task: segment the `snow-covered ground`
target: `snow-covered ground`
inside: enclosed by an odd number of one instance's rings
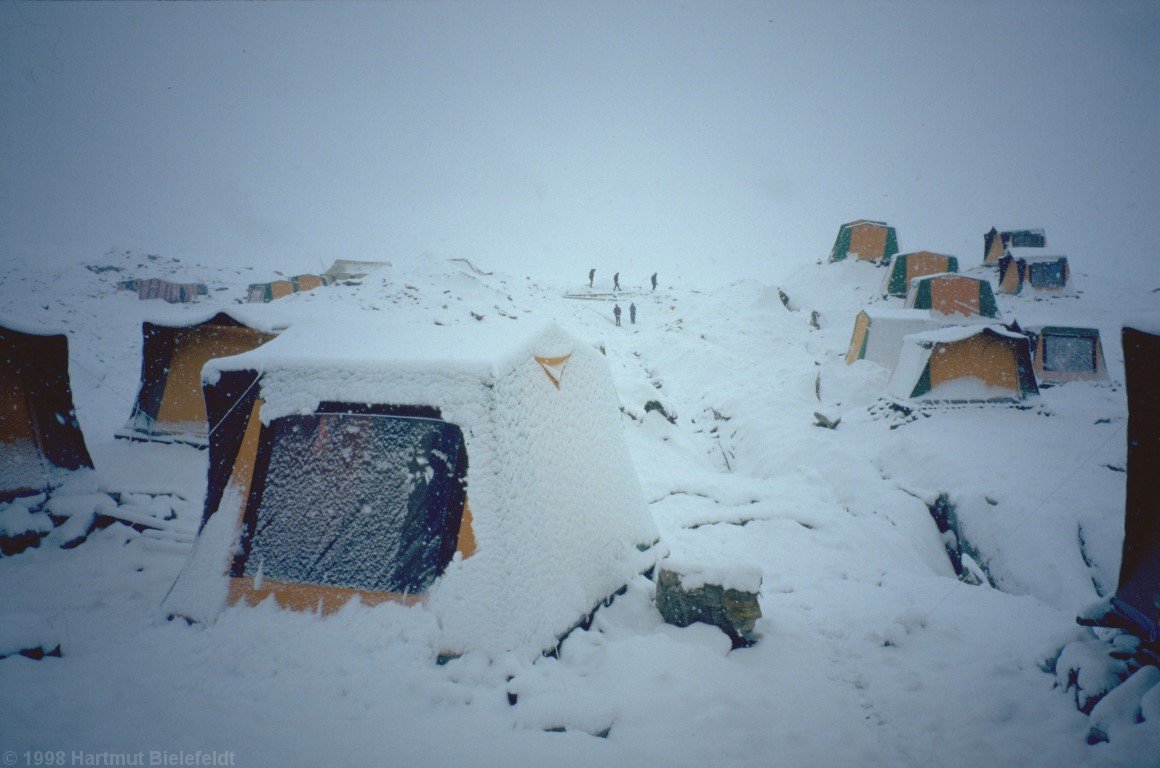
[[[185,561],[200,514],[208,455],[191,447],[125,442],[111,438],[129,415],[140,367],[140,321],[230,307],[263,272],[112,252],[89,262],[123,271],[23,265],[0,273],[3,314],[57,327],[69,334],[73,396],[97,471],[76,475],[57,497],[102,491],[165,494],[178,516],[167,538],[113,524],[68,551],[46,544],[0,562],[0,650],[61,645],[61,658],[0,660],[0,749],[82,752],[233,751],[238,765],[577,765],[799,766],[1160,765],[1160,716],[1134,722],[1134,711],[1109,724],[1110,742],[1088,745],[1091,723],[1052,674],[1061,648],[1088,633],[1075,625],[1076,612],[1115,588],[1122,534],[1126,415],[1118,325],[1127,317],[1157,317],[1155,288],[1116,274],[1088,274],[1077,258],[1076,294],[1055,299],[999,296],[1006,319],[1099,327],[1112,380],[1047,388],[1027,410],[992,405],[922,411],[908,418],[880,406],[889,371],[868,362],[844,363],[855,316],[864,305],[902,306],[879,295],[883,271],[870,264],[788,259],[765,280],[696,287],[665,278],[653,293],[643,276],[622,275],[624,326],[612,325],[612,297],[566,298],[608,292],[604,273],[590,293],[585,276],[478,274],[462,263],[405,259],[353,286],[332,286],[282,299],[274,306],[294,322],[375,316],[375,323],[510,324],[550,320],[605,352],[615,381],[631,456],[658,529],[674,558],[710,569],[762,573],[757,645],[732,651],[727,636],[706,624],[680,629],[663,623],[644,577],[563,642],[557,657],[469,653],[439,665],[438,628],[425,607],[351,605],[326,618],[263,606],[229,608],[210,626],[166,620],[158,607]],[[957,579],[928,508],[944,493],[989,584],[970,586]],[[211,294],[193,307],[166,307],[113,289],[117,279],[154,275],[207,282]],[[814,412],[842,418],[836,430],[815,427]],[[657,399],[673,420],[644,407]],[[628,302],[638,307],[637,324],[628,324]]]

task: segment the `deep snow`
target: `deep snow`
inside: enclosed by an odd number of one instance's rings
[[[1117,326],[1123,317],[1156,317],[1149,287],[1077,271],[1079,295],[1053,300],[999,296],[1005,317],[1099,327],[1104,336],[1111,382],[1073,382],[1045,390],[1029,411],[992,406],[927,411],[906,419],[879,407],[889,371],[867,361],[843,362],[856,314],[864,305],[899,307],[902,300],[879,298],[880,268],[803,258],[765,284],[745,280],[707,291],[662,278],[658,291],[629,290],[616,299],[639,306],[637,325],[612,326],[612,300],[561,298],[587,292],[586,279],[475,273],[461,263],[405,261],[354,286],[332,286],[282,299],[276,308],[295,322],[373,314],[376,325],[556,323],[608,355],[633,463],[664,543],[676,558],[711,573],[762,576],[758,645],[729,653],[729,639],[711,626],[667,627],[651,603],[652,585],[643,577],[561,646],[558,659],[472,652],[439,666],[435,619],[423,608],[349,606],[327,619],[262,607],[228,609],[210,626],[167,621],[158,607],[189,552],[189,535],[149,536],[115,524],[71,551],[48,545],[0,561],[0,598],[6,646],[61,644],[63,657],[34,661],[16,656],[0,661],[0,745],[12,750],[235,750],[238,764],[693,765],[1155,765],[1160,751],[1160,718],[1133,724],[1109,709],[1111,742],[1088,746],[1089,720],[1055,684],[1051,665],[1065,643],[1089,635],[1073,622],[1077,611],[1115,587],[1122,525],[1125,409]],[[207,455],[187,446],[128,443],[110,437],[128,412],[139,370],[140,320],[157,312],[156,305],[113,290],[117,272],[25,267],[0,275],[6,313],[55,325],[69,333],[75,401],[97,471],[76,476],[58,495],[128,490],[173,494],[181,531],[196,529]],[[927,508],[943,492],[955,503],[961,527],[996,588],[957,581]],[[166,310],[198,316],[243,295],[251,273],[167,261],[167,267],[222,288],[197,305]],[[142,257],[116,254],[91,260],[133,270]],[[843,417],[836,431],[812,425],[817,409]],[[644,406],[658,399],[673,421]]]

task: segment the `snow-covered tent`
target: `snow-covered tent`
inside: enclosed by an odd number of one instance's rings
[[[999,314],[996,301],[989,281],[955,273],[943,273],[917,278],[911,282],[907,295],[905,306],[912,309],[926,309],[943,315],[978,316],[998,318]]]
[[[162,299],[169,303],[189,303],[196,302],[199,296],[205,296],[208,292],[208,286],[201,283],[176,283],[157,278],[150,279],[133,279],[117,283],[117,289],[137,292],[139,300]]]
[[[144,322],[142,326],[142,363],[138,392],[130,418],[116,436],[125,439],[185,443],[201,447],[206,445],[208,427],[200,378],[202,366],[210,359],[232,355],[251,350],[269,341],[286,325],[266,315],[232,310],[213,314],[191,322],[183,318],[180,322]]]
[[[1123,547],[1118,585],[1114,595],[1097,609],[1091,609],[1079,619],[1081,623],[1125,628],[1142,639],[1154,653],[1160,653],[1160,517],[1157,513],[1157,500],[1160,496],[1160,345],[1160,326],[1152,322],[1123,327],[1122,337],[1128,405],[1126,494]]]
[[[227,604],[250,604],[271,597],[283,607],[332,610],[355,596],[368,604],[389,600],[424,603],[438,615],[447,651],[545,649],[654,560],[649,548],[658,539],[626,446],[609,371],[600,353],[552,326],[522,333],[505,326],[370,328],[353,341],[347,328],[299,325],[254,352],[209,363],[203,372],[209,418],[220,425],[211,437],[209,481],[201,530],[192,556],[164,602],[165,612],[208,622]]]
[[[1061,326],[1028,327],[1023,330],[1031,341],[1035,372],[1040,383],[1057,383],[1081,380],[1106,380],[1108,376],[1099,329]]]
[[[0,473],[0,501],[43,492],[57,485],[63,473],[93,466],[75,414],[69,376],[68,345],[67,337],[4,321],[0,325]]]
[[[898,253],[896,230],[884,222],[865,220],[858,220],[846,223],[841,226],[830,256],[830,261],[840,261],[852,256],[860,260],[873,261],[887,260]]]
[[[868,308],[857,315],[851,340],[846,359],[847,365],[864,358],[892,370],[898,360],[905,337],[911,334],[939,329],[951,324],[972,323],[986,323],[990,321],[981,317],[935,316],[929,310]]]
[[[1070,283],[1070,272],[1067,257],[1060,255],[1042,255],[1030,254],[1024,249],[1014,249],[1008,251],[999,261],[999,292],[1017,294],[1029,287],[1038,292],[1058,293],[1066,290]]]
[[[331,281],[356,279],[364,277],[371,272],[390,267],[392,263],[383,261],[370,261],[338,259],[322,274]]]
[[[1018,229],[999,231],[993,227],[984,236],[984,251],[983,264],[996,265],[1009,248],[1043,248],[1047,246],[1044,229]]]
[[[329,284],[331,278],[311,274],[295,275],[287,280],[278,280],[266,283],[259,283],[249,284],[246,301],[250,303],[266,303],[294,293],[311,290],[317,287]]]
[[[1031,360],[1029,343],[1027,337],[996,325],[951,327],[907,336],[888,386],[889,394],[898,398],[950,402],[969,402],[1003,400],[1021,400],[1038,392]]]
[[[958,258],[925,250],[896,255],[890,262],[890,269],[883,282],[882,295],[905,297],[912,281],[917,278],[940,273],[957,273],[959,269]]]

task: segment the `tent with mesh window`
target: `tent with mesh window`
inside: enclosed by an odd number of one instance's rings
[[[1044,229],[1015,229],[1000,231],[993,227],[984,236],[984,251],[983,264],[996,265],[1009,248],[1043,248],[1047,246]]]
[[[656,559],[649,549],[658,538],[628,453],[609,372],[601,353],[551,326],[519,333],[508,326],[433,326],[366,328],[353,340],[346,327],[300,326],[250,353],[208,363],[202,376],[210,421],[221,424],[210,438],[209,479],[202,525],[193,554],[164,602],[167,613],[210,622],[226,605],[250,605],[270,599],[283,608],[329,612],[350,601],[424,603],[438,615],[447,651],[547,648]]]
[[[267,315],[233,310],[190,321],[184,317],[177,321],[144,322],[142,326],[142,362],[138,391],[130,418],[114,436],[124,439],[182,443],[203,447],[207,444],[208,425],[200,378],[202,367],[209,359],[234,355],[251,350],[269,341],[285,326]]]
[[[908,291],[905,306],[911,309],[925,309],[941,315],[976,316],[998,318],[999,314],[993,291],[989,281],[960,274],[944,273],[921,277],[912,281]]]
[[[883,222],[866,220],[857,220],[846,223],[841,226],[830,256],[830,261],[841,261],[850,257],[866,261],[879,261],[888,260],[898,252],[896,229]]]
[[[905,297],[909,286],[914,279],[925,276],[943,273],[957,273],[959,269],[958,258],[925,250],[897,255],[890,260],[890,269],[883,282],[882,293],[885,296]]]
[[[1070,285],[1071,279],[1067,256],[1057,255],[1029,255],[1025,249],[1016,249],[1010,251],[999,260],[999,276],[998,291],[1010,294],[1019,294],[1029,289],[1037,293],[1063,293]]]
[[[887,388],[890,395],[898,398],[942,402],[1020,401],[1038,393],[1027,337],[996,325],[951,327],[907,336]]]
[[[1071,381],[1084,381],[1107,380],[1108,376],[1099,330],[1094,328],[1058,326],[1027,327],[1024,332],[1031,341],[1036,377],[1040,383],[1059,383]]]
[[[0,320],[0,471],[0,501],[41,493],[55,487],[66,473],[93,466],[74,409],[70,382],[67,336]]]

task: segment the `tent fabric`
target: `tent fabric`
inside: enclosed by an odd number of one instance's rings
[[[1128,406],[1127,446],[1128,456],[1123,550],[1118,586],[1112,601],[1113,608],[1148,644],[1160,643],[1160,517],[1157,500],[1160,496],[1160,385],[1160,334],[1125,326],[1122,332]]]
[[[1001,400],[1020,400],[1038,393],[1027,337],[1008,331],[1000,325],[949,328],[907,336],[888,386],[888,391],[893,397],[948,402],[967,402]]]
[[[888,260],[898,252],[896,229],[883,222],[864,220],[845,223],[840,227],[839,232],[830,256],[830,261],[844,260],[851,255],[856,255],[857,259],[871,261]]]
[[[1038,381],[1046,383],[1059,383],[1073,381],[1108,380],[1108,375],[1099,329],[1061,326],[1028,327],[1024,332],[1031,341],[1035,371]]]
[[[513,334],[509,327],[429,327],[368,329],[356,343],[337,325],[296,327],[255,351],[206,364],[203,377],[207,413],[218,426],[211,436],[205,513],[194,551],[165,601],[166,612],[208,622],[228,603],[250,603],[270,595],[281,604],[330,610],[347,599],[421,601],[438,615],[447,651],[548,649],[595,606],[656,560],[644,551],[658,539],[629,456],[607,365],[600,353],[552,326]],[[321,512],[320,519],[306,523],[307,508]]]
[[[958,259],[953,256],[926,251],[918,251],[895,256],[891,261],[888,274],[883,283],[883,295],[905,297],[909,286],[914,279],[934,274],[949,273],[957,273],[959,269]]]
[[[189,303],[196,302],[199,296],[204,296],[208,294],[208,285],[197,283],[175,283],[160,279],[137,279],[119,282],[117,286],[119,290],[128,290],[136,292],[140,300],[157,299],[162,299],[169,303]]]
[[[94,467],[75,414],[68,371],[68,344],[66,335],[29,333],[0,324],[0,448],[5,460],[0,463],[0,501],[50,490],[59,480],[61,473]]]
[[[209,360],[250,351],[273,338],[274,333],[256,330],[223,311],[200,323],[176,326],[144,322],[142,328],[142,369],[137,397],[130,419],[115,436],[128,439],[186,443],[205,447],[208,426],[200,379],[202,366]]]
[[[954,324],[987,323],[986,319],[979,317],[933,315],[929,310],[868,308],[859,312],[846,357],[847,364],[852,364],[858,360],[867,360],[892,370],[898,361],[905,337],[911,334],[936,330]]]
[[[945,273],[920,277],[911,282],[906,301],[906,308],[925,309],[944,315],[979,316],[993,318],[999,318],[998,308],[990,283],[985,280],[952,273]]]
[[[266,303],[296,293],[310,290],[322,286],[329,285],[331,281],[330,277],[308,274],[294,275],[287,280],[278,280],[265,283],[258,283],[250,284],[247,290],[246,303]]]
[[[996,265],[1009,248],[1046,248],[1046,237],[1043,229],[1024,229],[1000,231],[993,227],[984,236],[984,264]]]

